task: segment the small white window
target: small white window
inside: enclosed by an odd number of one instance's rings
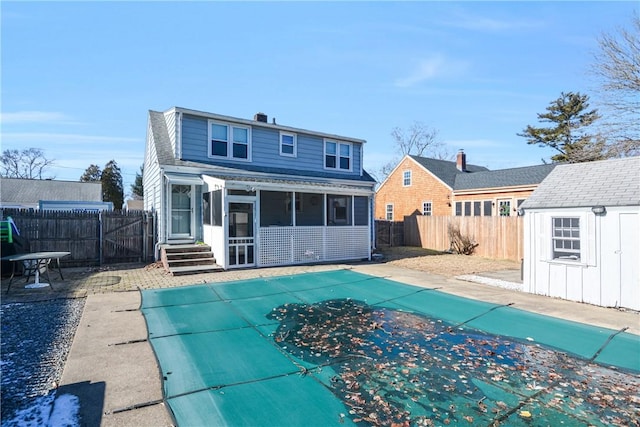
[[[411,170],[409,170],[403,172],[403,186],[408,187],[406,186],[411,186],[411,180],[412,174]]]
[[[552,220],[552,234],[553,250],[552,248],[553,259],[580,261],[581,257],[580,234],[580,217],[554,217]]]
[[[425,216],[431,216],[432,214],[432,202],[428,201],[424,201],[422,205],[422,214]]]
[[[325,169],[334,169],[348,171],[352,171],[352,148],[351,144],[326,140],[325,143]]]
[[[393,204],[387,204],[386,207],[386,220],[391,221],[393,221]]]
[[[297,157],[297,138],[295,134],[282,132],[280,134],[280,155],[284,156]]]

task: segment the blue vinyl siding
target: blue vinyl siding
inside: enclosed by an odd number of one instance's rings
[[[252,126],[251,134],[252,138],[252,164],[257,166],[266,167],[283,168],[321,172],[327,172],[324,168],[324,140],[320,137],[297,133],[297,157],[280,156],[280,149],[279,130],[255,126]],[[209,162],[219,164],[227,164],[240,165],[248,163],[229,159],[209,159],[208,154],[208,123],[207,119],[184,115],[182,121],[182,160],[187,160],[199,162]],[[330,171],[349,176],[358,176],[360,172],[361,156],[360,144],[352,143],[352,156],[353,168],[352,172]]]

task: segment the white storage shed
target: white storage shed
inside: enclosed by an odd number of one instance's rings
[[[625,158],[583,163],[560,165],[553,170],[521,207],[525,217],[525,228],[523,272],[524,290],[528,292],[608,307],[623,307],[640,311],[640,157]]]

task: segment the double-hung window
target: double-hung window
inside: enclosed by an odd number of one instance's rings
[[[251,145],[250,142],[250,128],[248,127],[210,121],[210,157],[244,160],[250,160]]]
[[[411,182],[412,174],[411,170],[409,170],[403,172],[403,185],[404,187],[411,186]]]
[[[295,134],[282,132],[280,134],[280,155],[284,156],[297,157],[297,138]]]
[[[393,204],[387,204],[386,207],[386,220],[391,221],[393,221],[393,208],[394,208]]]
[[[552,258],[566,260],[580,261],[581,257],[580,236],[580,217],[554,217],[552,220],[552,242],[553,240]]]
[[[325,143],[325,169],[333,169],[351,171],[352,169],[352,148],[351,144],[326,140]]]

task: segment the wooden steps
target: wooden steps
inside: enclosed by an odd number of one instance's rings
[[[165,270],[174,276],[222,271],[223,269],[216,264],[215,258],[210,246],[201,244],[169,244],[161,246],[161,257]]]

